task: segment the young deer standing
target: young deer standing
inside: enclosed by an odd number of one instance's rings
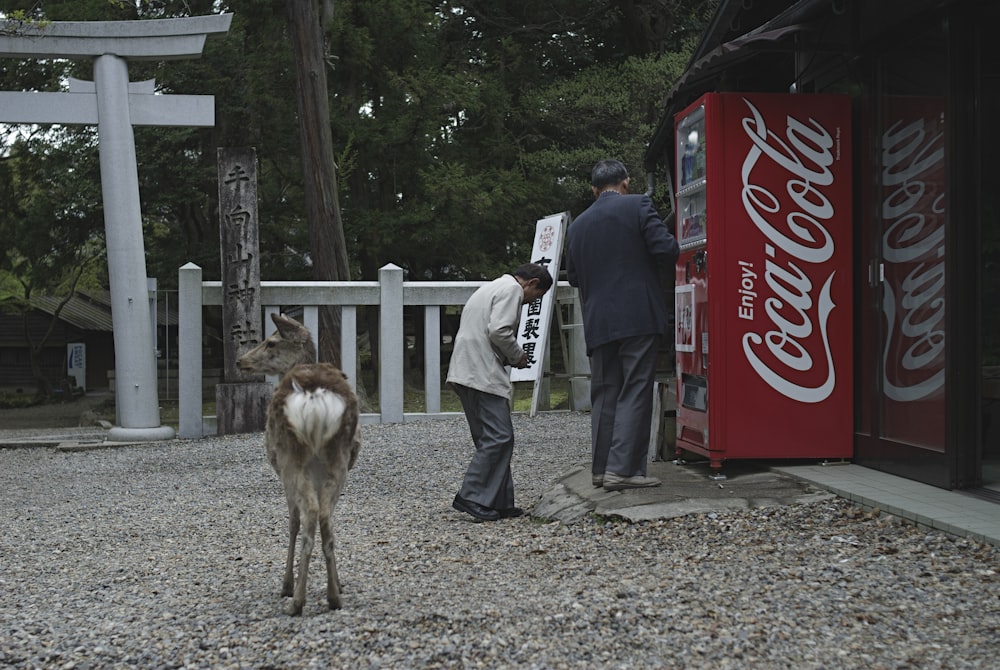
[[[308,570],[318,523],[327,570],[327,598],[330,609],[341,608],[340,586],[336,566],[331,516],[350,469],[355,465],[360,447],[359,414],[358,402],[343,372],[333,365],[315,362],[316,351],[308,330],[300,323],[283,315],[271,314],[278,330],[255,348],[245,353],[237,363],[242,371],[283,375],[269,404],[265,440],[268,460],[279,476],[285,490],[289,512],[289,540],[282,596],[293,596],[287,614],[300,615],[304,604]],[[293,588],[293,567],[296,538],[301,525],[303,530],[298,579]]]

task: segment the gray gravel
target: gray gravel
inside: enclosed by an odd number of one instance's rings
[[[279,483],[264,461],[260,434],[66,453],[47,449],[0,449],[0,667],[31,668],[996,668],[1000,651],[1000,584],[997,548],[923,530],[834,501],[695,515],[636,524],[591,517],[572,525],[527,518],[477,524],[449,507],[472,450],[464,419],[364,427],[363,453],[336,511],[339,571],[344,583],[344,610],[326,611],[321,561],[314,561],[303,618],[286,617],[279,591],[284,558],[286,510]],[[589,415],[558,413],[515,417],[518,441],[513,464],[519,505],[530,507],[564,471],[588,461]]]

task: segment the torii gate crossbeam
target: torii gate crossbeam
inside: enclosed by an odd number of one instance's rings
[[[109,431],[108,439],[116,441],[150,441],[175,437],[173,428],[160,425],[155,360],[149,304],[146,295],[146,270],[133,125],[165,125],[214,126],[214,97],[206,96],[153,95],[153,82],[129,83],[126,60],[163,60],[200,57],[206,37],[228,32],[232,14],[183,18],[113,22],[56,22],[34,25],[0,20],[0,56],[27,58],[91,58],[94,63],[94,82],[72,80],[67,93],[0,92],[0,123],[30,123],[97,124],[116,361],[116,403],[120,424]]]

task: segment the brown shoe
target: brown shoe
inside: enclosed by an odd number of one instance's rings
[[[661,480],[654,477],[640,476],[624,477],[613,473],[605,472],[603,482],[604,489],[608,491],[617,491],[627,489],[656,487],[662,484]]]

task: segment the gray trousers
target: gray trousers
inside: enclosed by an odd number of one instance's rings
[[[625,477],[646,476],[652,412],[652,396],[659,336],[652,335],[626,338],[596,348],[591,355],[592,451],[592,474],[602,477],[605,471]]]
[[[493,509],[510,509],[514,507],[514,488],[510,469],[510,465],[514,444],[514,434],[511,416],[510,402],[508,398],[490,394],[457,384],[452,384],[459,398],[471,430],[475,451],[458,494],[463,498]]]

